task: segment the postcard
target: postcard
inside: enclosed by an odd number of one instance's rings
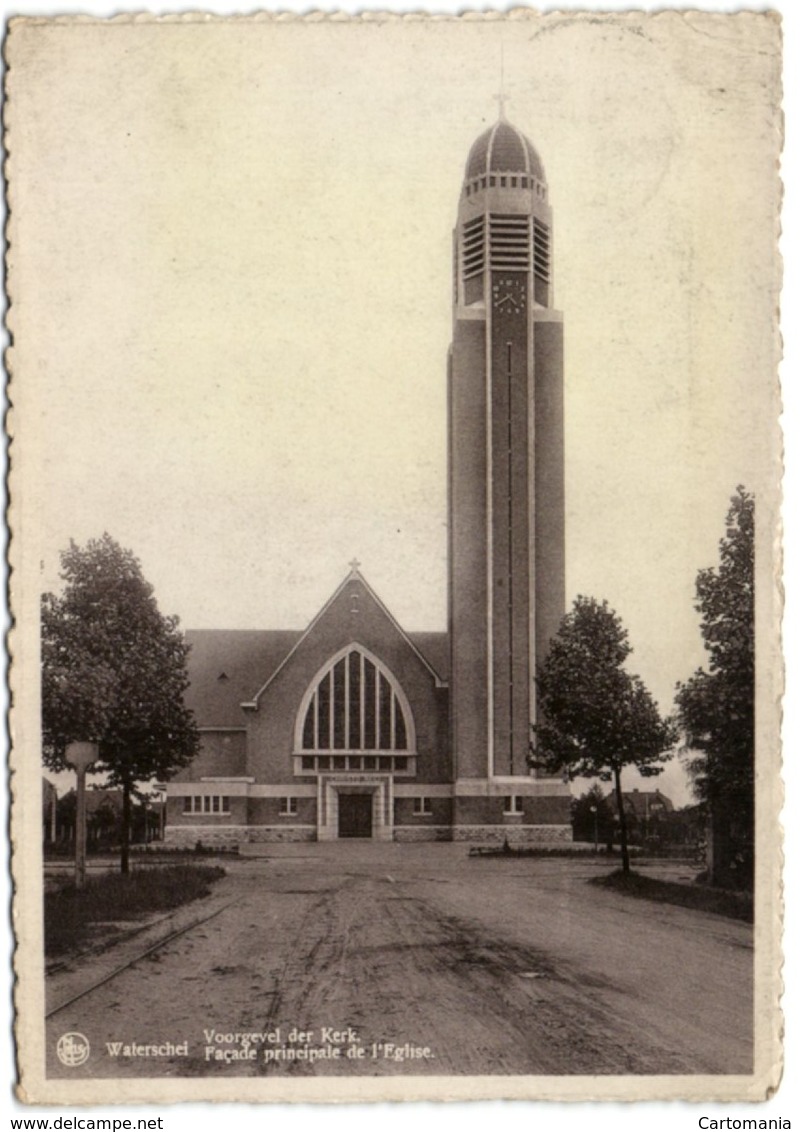
[[[21,17],[11,20],[5,44],[13,738],[16,1019],[20,1099],[34,1104],[418,1100],[475,1098],[761,1100],[782,1074],[780,994],[780,395],[778,382],[781,25],[776,13],[533,13],[476,16]]]

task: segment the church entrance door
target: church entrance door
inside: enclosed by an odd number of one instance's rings
[[[372,793],[339,793],[338,837],[342,838],[372,838],[372,806],[373,802]]]

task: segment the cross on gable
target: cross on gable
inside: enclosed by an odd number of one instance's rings
[[[348,563],[352,573],[357,573],[360,566],[361,566],[361,563],[356,557]]]

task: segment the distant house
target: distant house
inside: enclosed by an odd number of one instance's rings
[[[99,843],[112,843],[116,841],[122,812],[122,794],[120,790],[100,788],[86,790],[86,810],[87,842],[90,847]],[[61,840],[72,841],[74,837],[76,803],[75,790],[70,790],[63,797],[59,805],[59,823]]]
[[[636,788],[629,792],[624,792],[623,797],[625,811],[637,820],[642,821],[655,817],[674,812],[674,805],[671,799],[658,790],[652,791],[641,791]],[[612,790],[606,799],[613,812],[617,811],[616,793]]]
[[[637,788],[623,794],[623,804],[627,819],[627,831],[632,841],[640,841],[659,836],[660,825],[664,822],[668,815],[673,814],[675,808],[672,800],[659,790],[651,791],[642,791]],[[611,790],[606,800],[615,822],[619,821],[615,792]]]
[[[121,790],[100,787],[86,790],[87,843],[90,848],[110,847],[118,844],[121,830],[123,798]],[[162,802],[148,799],[145,803],[136,797],[132,798],[132,841],[148,843],[158,837],[162,819]],[[58,840],[70,843],[74,838],[76,803],[75,790],[69,790],[58,803]]]

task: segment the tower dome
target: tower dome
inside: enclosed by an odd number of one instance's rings
[[[501,118],[475,141],[468,156],[465,177],[466,181],[492,173],[521,173],[533,175],[541,182],[545,181],[545,174],[542,163],[533,145],[525,135],[505,119]]]

